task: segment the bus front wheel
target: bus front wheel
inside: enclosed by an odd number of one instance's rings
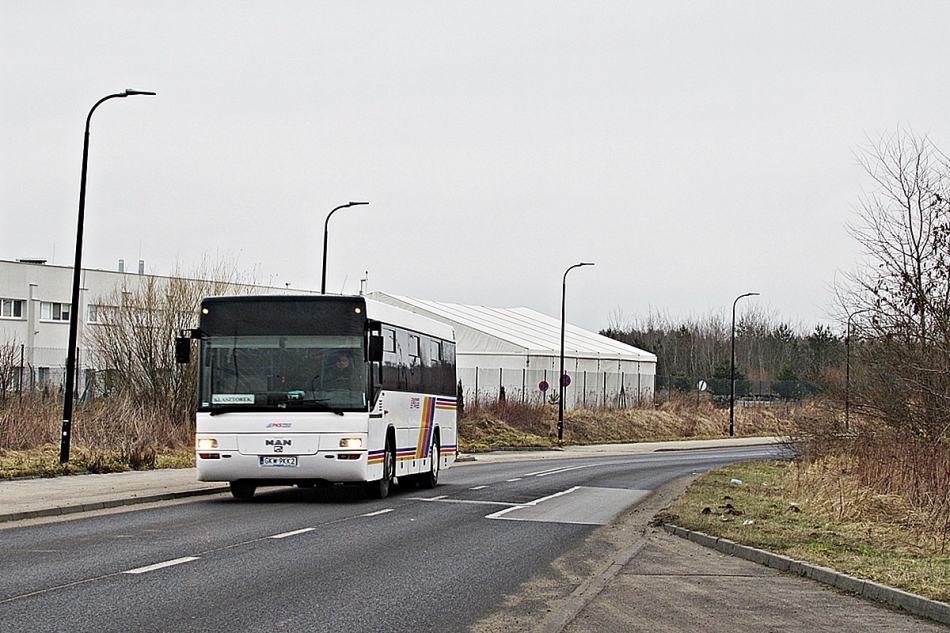
[[[385,449],[383,457],[383,475],[381,479],[375,481],[367,482],[366,487],[367,494],[372,498],[381,499],[386,498],[389,494],[392,483],[395,477],[395,449],[392,437],[391,436],[386,439]]]
[[[244,481],[231,481],[229,484],[230,491],[233,497],[237,499],[248,499],[252,498],[256,490],[256,485],[250,482]]]

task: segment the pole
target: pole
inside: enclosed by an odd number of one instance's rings
[[[845,406],[845,420],[846,432],[850,431],[850,369],[851,365],[850,358],[850,346],[852,327],[852,321],[854,316],[871,311],[871,309],[861,309],[849,314],[847,319],[845,343],[846,347],[846,383]]]
[[[67,464],[69,457],[72,415],[73,409],[73,394],[75,387],[75,371],[77,339],[83,232],[89,144],[91,117],[98,106],[109,99],[140,95],[155,96],[154,92],[127,89],[121,93],[111,94],[102,98],[93,105],[86,118],[85,125],[77,226],[77,233],[73,275],[66,366],[66,375],[64,389],[64,401],[60,461]]]
[[[730,393],[730,414],[729,435],[734,437],[734,407],[735,385],[735,334],[736,304],[741,298],[749,296],[756,296],[760,294],[756,292],[752,292],[743,294],[736,298],[733,304],[732,309],[731,344]]]
[[[362,205],[368,205],[370,202],[357,202],[351,201],[347,203],[336,207],[330,211],[325,220],[325,225],[323,247],[321,286],[321,294],[326,294],[326,279],[327,257],[328,229],[328,224],[331,216],[339,209]]]
[[[572,269],[584,266],[591,266],[595,264],[584,261],[566,268],[562,278],[561,324],[560,331],[559,380],[558,404],[559,404],[557,429],[559,442],[563,439],[564,386],[565,379],[564,372],[565,321],[566,278],[568,274]]]
[[[845,343],[846,347],[846,385],[845,408],[845,420],[846,432],[848,432],[850,427],[850,418],[849,414],[850,402],[850,349],[851,327],[851,315],[849,315],[847,323]]]

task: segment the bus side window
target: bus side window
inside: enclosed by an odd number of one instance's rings
[[[445,342],[442,348],[443,357],[442,374],[442,387],[441,394],[448,396],[455,397],[457,392],[456,373],[455,343]]]
[[[401,389],[404,382],[401,375],[402,370],[399,355],[397,352],[396,331],[391,328],[382,328],[383,346],[382,382],[385,389]]]
[[[418,335],[410,334],[408,338],[409,343],[408,348],[408,359],[409,365],[408,388],[412,391],[421,391],[423,388],[423,379],[424,369],[422,365],[420,338]]]
[[[441,394],[442,390],[442,373],[443,375],[441,348],[441,342],[437,339],[428,339],[428,355],[424,383],[424,390],[429,393],[436,393]]]

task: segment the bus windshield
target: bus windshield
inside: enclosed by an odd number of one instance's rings
[[[200,410],[213,411],[257,409],[356,411],[365,411],[367,406],[366,386],[368,373],[363,350],[363,337],[339,335],[246,336],[211,336],[201,340]]]

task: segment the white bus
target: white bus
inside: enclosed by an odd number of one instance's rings
[[[199,340],[199,398],[196,425],[197,473],[200,481],[228,481],[234,498],[251,498],[258,486],[287,485],[310,487],[332,482],[363,483],[370,497],[386,498],[394,481],[436,487],[440,470],[451,465],[457,457],[455,344],[452,327],[360,296],[215,296],[202,301],[199,329],[186,333]],[[187,360],[191,342],[180,338],[178,350],[181,362]]]

